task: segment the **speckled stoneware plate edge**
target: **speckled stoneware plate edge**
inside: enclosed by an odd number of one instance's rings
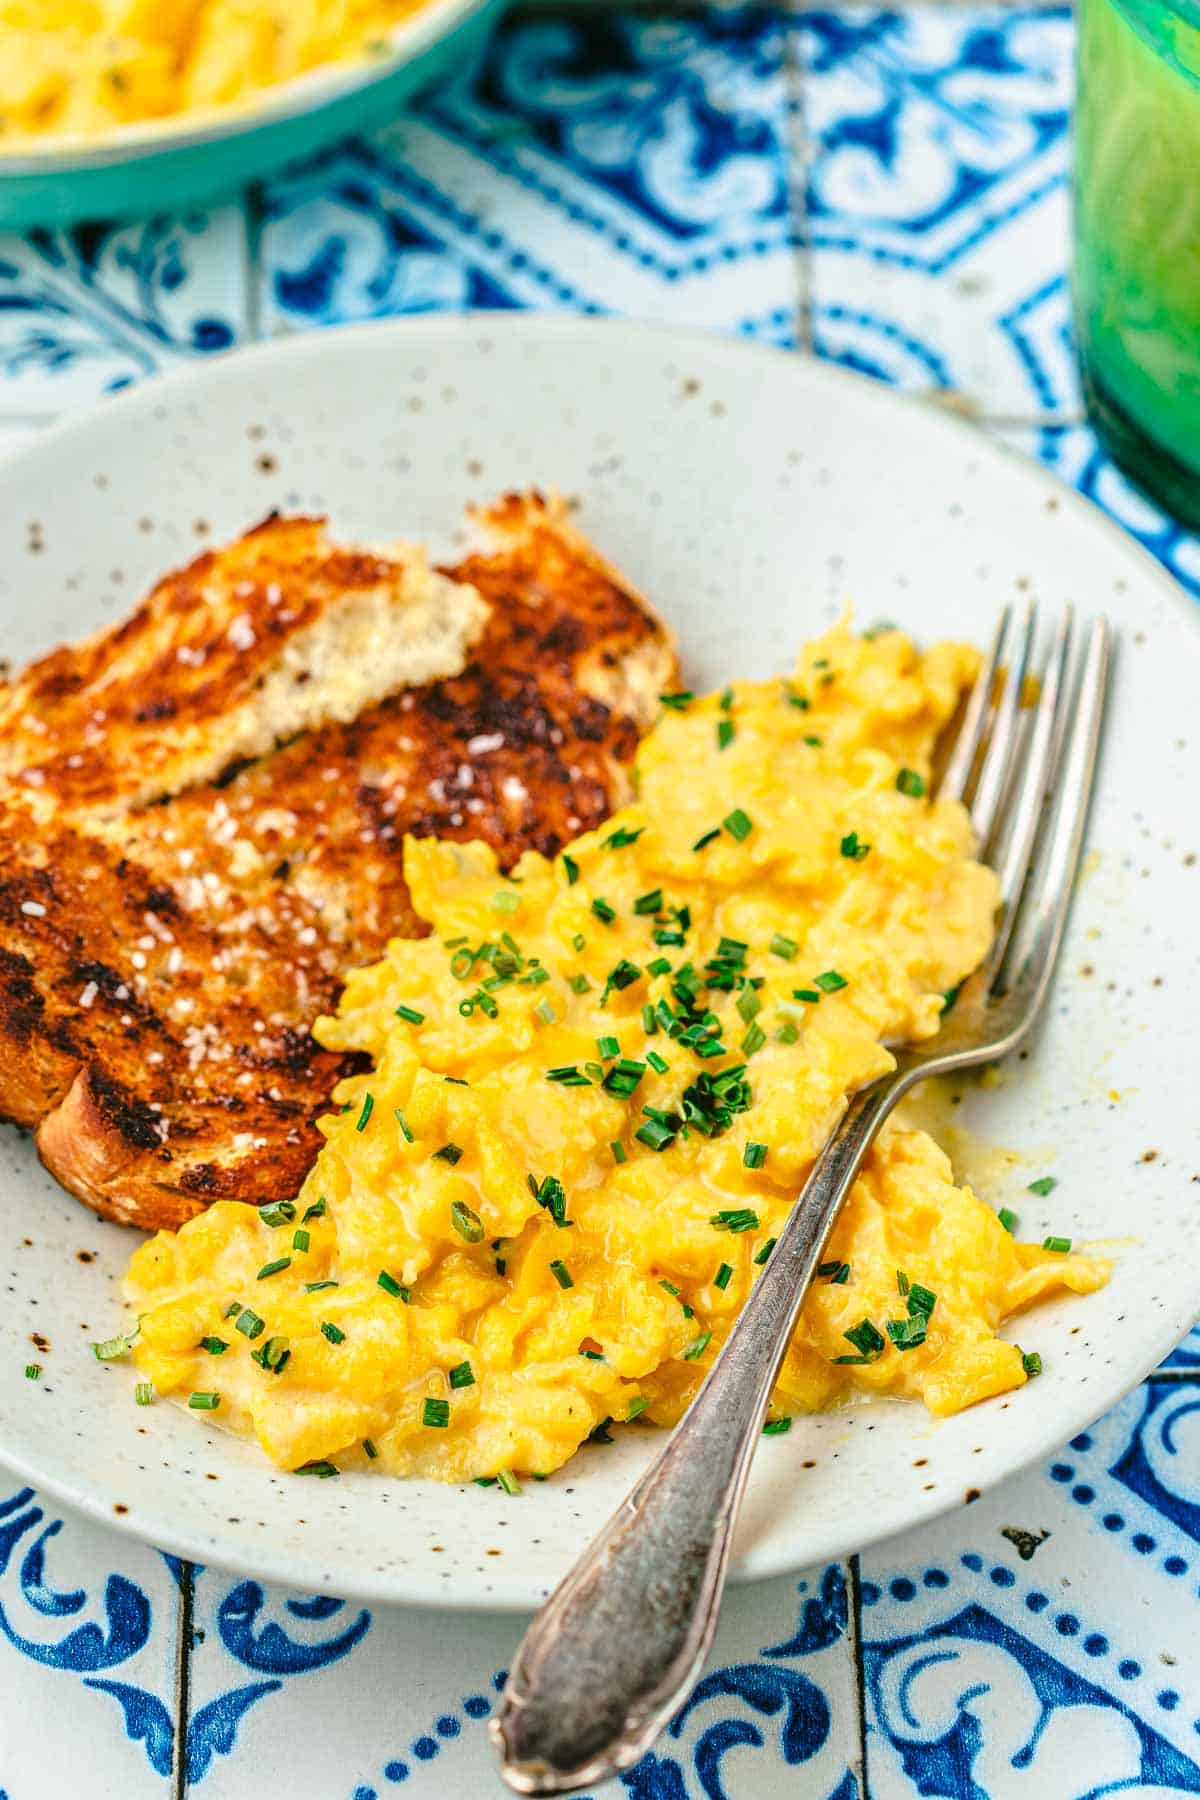
[[[990,1201],[1015,1207],[1030,1238],[1053,1230],[1113,1244],[1118,1268],[1104,1294],[1043,1308],[1020,1320],[1020,1342],[1043,1352],[1047,1373],[1023,1391],[939,1424],[901,1403],[865,1404],[806,1421],[761,1448],[737,1551],[736,1578],[763,1577],[844,1553],[966,1501],[1079,1431],[1162,1359],[1200,1311],[1186,1240],[1194,1175],[1189,1078],[1200,1048],[1200,996],[1190,923],[1200,871],[1187,840],[1197,757],[1190,738],[1200,641],[1188,601],[1144,552],[1086,502],[962,424],[839,370],[736,341],[571,318],[472,316],[353,328],[244,352],[123,395],[0,465],[0,613],[14,660],[122,613],[156,572],[277,506],[328,507],[341,534],[456,542],[462,505],[520,481],[555,482],[584,500],[582,523],[652,596],[680,635],[687,678],[698,685],[783,670],[799,641],[856,597],[862,622],[887,615],[926,639],[939,632],[984,637],[1000,602],[1022,593],[1110,613],[1122,636],[1091,843],[1052,1012],[1038,1047],[994,1088],[970,1087],[947,1117],[971,1128],[962,1153]],[[178,1553],[297,1585],[390,1602],[521,1610],[538,1602],[654,1449],[653,1434],[631,1430],[520,1496],[356,1476],[320,1483],[277,1475],[252,1450],[172,1407],[133,1408],[129,1368],[96,1364],[86,1344],[115,1327],[129,1235],[97,1221],[51,1183],[18,1133],[0,1133],[0,1216],[7,1296],[0,1322],[0,1460],[53,1497]],[[1049,1199],[1025,1191],[1043,1172],[1061,1180]],[[41,1383],[23,1380],[29,1358],[46,1365]]]

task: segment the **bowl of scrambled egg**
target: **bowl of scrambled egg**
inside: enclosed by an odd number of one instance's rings
[[[483,32],[492,0],[221,0],[0,0],[0,228],[67,224],[82,218],[176,210],[233,189],[348,133],[369,130],[386,122],[413,90],[462,57]]]

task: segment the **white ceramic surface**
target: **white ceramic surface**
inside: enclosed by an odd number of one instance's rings
[[[1001,602],[1021,595],[1108,612],[1122,634],[1089,858],[1048,1023],[1038,1047],[991,1089],[971,1089],[953,1115],[982,1143],[1016,1148],[1024,1159],[985,1190],[1020,1213],[1024,1235],[1118,1240],[1116,1277],[1101,1295],[1042,1308],[1020,1322],[1020,1342],[1043,1353],[1046,1374],[1023,1391],[936,1425],[918,1407],[880,1402],[804,1421],[761,1447],[737,1549],[737,1576],[766,1575],[833,1557],[959,1504],[1077,1432],[1163,1357],[1196,1316],[1194,1074],[1200,1042],[1195,714],[1200,639],[1188,600],[1134,544],[1086,503],[957,422],[831,367],[732,341],[568,318],[474,315],[373,326],[296,339],[148,385],[45,437],[0,469],[0,604],[6,652],[14,661],[121,614],[158,571],[278,507],[327,508],[342,535],[421,537],[446,550],[459,540],[463,504],[522,483],[555,484],[583,499],[582,524],[654,599],[680,635],[689,686],[785,670],[799,642],[854,600],[861,623],[887,616],[920,635],[986,636]],[[133,1240],[56,1189],[21,1136],[0,1132],[0,1461],[90,1514],[192,1557],[339,1594],[458,1607],[527,1608],[541,1598],[633,1479],[658,1440],[629,1431],[520,1495],[355,1476],[320,1482],[277,1474],[251,1449],[170,1405],[134,1408],[130,1367],[96,1363],[88,1342],[119,1327],[118,1279]],[[1060,1180],[1047,1200],[1024,1191],[1042,1173]],[[22,1377],[29,1358],[46,1365],[39,1384]]]

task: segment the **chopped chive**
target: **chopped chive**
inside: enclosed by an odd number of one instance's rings
[[[364,1451],[369,1459],[376,1459],[379,1454],[377,1447],[369,1437],[362,1440],[362,1447]]]
[[[416,1025],[424,1022],[425,1017],[424,1013],[408,1005],[400,1005],[393,1010],[396,1016],[409,1023]]]
[[[37,1363],[30,1363],[25,1365],[24,1374],[26,1379],[35,1381],[39,1380],[42,1373],[42,1365]]]
[[[897,790],[909,797],[920,798],[924,796],[926,791],[926,785],[922,776],[917,772],[903,766],[898,772],[895,783]]]
[[[1040,1353],[1035,1352],[1029,1353],[1022,1352],[1022,1363],[1024,1372],[1028,1378],[1032,1378],[1043,1373],[1043,1362]]]
[[[902,1270],[897,1270],[896,1275],[897,1289],[902,1297],[908,1294],[910,1290],[910,1282],[906,1273]]]
[[[654,959],[646,965],[646,973],[651,976],[657,976],[670,973],[671,967],[669,959],[661,956]]]
[[[728,686],[722,691],[718,702],[719,706],[722,711],[727,711],[732,708],[734,697],[734,692],[732,686]]]
[[[338,1282],[332,1279],[326,1279],[305,1284],[305,1292],[309,1293],[331,1289],[335,1289],[339,1286]]]
[[[590,911],[608,925],[616,918],[616,911],[603,897],[595,897],[590,904]]]
[[[423,1400],[422,1413],[422,1424],[427,1427],[442,1429],[448,1427],[450,1414],[450,1404],[448,1400],[428,1397]]]
[[[769,948],[772,954],[786,961],[794,960],[798,952],[799,947],[796,941],[782,934],[777,933],[773,935]]]
[[[396,1108],[394,1114],[404,1138],[409,1143],[414,1142],[414,1135],[401,1108]]]
[[[657,1035],[659,1028],[658,1016],[652,1003],[648,1002],[643,1005],[641,1012],[641,1018],[644,1033],[648,1036]]]
[[[257,1275],[257,1280],[263,1280],[287,1269],[291,1263],[290,1254],[269,1262],[261,1267]]]
[[[766,1035],[761,1027],[755,1022],[748,1027],[741,1040],[741,1049],[744,1055],[752,1055],[766,1043]]]
[[[574,1287],[574,1281],[565,1263],[560,1259],[555,1259],[549,1263],[549,1268],[559,1286],[565,1290]]]
[[[313,1476],[319,1479],[327,1479],[340,1475],[337,1467],[326,1459],[313,1459],[297,1467],[293,1472],[299,1475]]]
[[[135,1385],[134,1393],[135,1403],[140,1406],[146,1406],[152,1404],[155,1394],[153,1384],[148,1382],[140,1382]]]
[[[602,1082],[605,1072],[602,1064],[596,1061],[586,1061],[583,1066],[584,1073],[593,1081]]]
[[[526,1180],[535,1201],[549,1213],[555,1225],[561,1227],[570,1223],[566,1218],[566,1196],[562,1183],[556,1176],[548,1175],[538,1184],[530,1173]]]
[[[1039,1197],[1046,1197],[1058,1186],[1057,1178],[1050,1176],[1044,1176],[1029,1184],[1027,1191]]]
[[[833,993],[845,988],[848,984],[847,979],[837,971],[830,969],[814,977],[816,987],[826,994]]]
[[[660,887],[636,897],[633,908],[635,915],[652,915],[657,913],[662,909],[663,897]]]
[[[791,990],[794,999],[810,1004],[819,1003],[821,996],[817,989],[804,989]]]
[[[761,1009],[762,1003],[756,990],[750,986],[746,986],[741,992],[736,1003],[736,1010],[745,1023],[750,1024]]]
[[[1018,1215],[1009,1208],[1001,1208],[997,1216],[1000,1224],[1007,1233],[1014,1234],[1018,1222]]]
[[[579,866],[575,859],[565,852],[561,858],[568,885],[573,885],[577,882],[579,875]]]
[[[481,1241],[484,1235],[484,1227],[478,1214],[463,1202],[457,1200],[451,1203],[450,1212],[451,1222],[455,1230],[469,1243],[475,1243]]]
[[[750,834],[753,829],[753,822],[743,809],[737,807],[722,820],[722,826],[738,843],[743,842]]]
[[[309,1205],[302,1216],[302,1224],[307,1224],[310,1220],[327,1216],[327,1199],[323,1195],[315,1202]]]
[[[754,1263],[761,1266],[767,1262],[778,1240],[774,1236],[767,1239],[763,1245],[753,1258]]]
[[[733,740],[736,734],[733,721],[727,718],[723,718],[718,721],[716,731],[716,739],[718,751],[723,751]]]
[[[397,1282],[393,1276],[386,1270],[381,1270],[377,1277],[377,1285],[390,1295],[402,1300],[405,1304],[409,1303],[411,1290]]]
[[[649,1399],[644,1396],[637,1396],[630,1403],[626,1416],[627,1422],[635,1419],[649,1409],[650,1403]]]
[[[669,1069],[669,1063],[657,1051],[649,1050],[646,1054],[646,1060],[650,1067],[658,1074],[665,1074]]]
[[[716,827],[703,834],[692,845],[693,852],[700,851],[720,836],[720,828]]]
[[[553,1007],[549,1001],[543,998],[534,1009],[535,1014],[541,1022],[548,1025],[554,1023],[557,1018]]]
[[[775,1034],[776,1041],[785,1044],[793,1044],[799,1040],[799,1029],[792,1021],[786,1021]]]
[[[1043,1241],[1043,1249],[1056,1253],[1063,1254],[1070,1253],[1072,1246],[1072,1240],[1066,1237],[1056,1236],[1048,1236]]]
[[[635,1132],[635,1138],[654,1151],[660,1152],[673,1143],[677,1133],[654,1120],[649,1120]]]
[[[306,1229],[298,1228],[293,1233],[292,1245],[293,1250],[303,1253],[308,1252],[310,1245],[310,1234]]]
[[[263,1319],[251,1309],[247,1307],[240,1312],[235,1322],[235,1329],[252,1341],[260,1335],[265,1328]]]
[[[193,1391],[190,1395],[187,1403],[189,1408],[196,1410],[216,1410],[220,1403],[220,1397],[218,1393],[211,1391]]]
[[[513,1472],[507,1469],[501,1469],[497,1474],[495,1480],[503,1491],[510,1496],[515,1496],[521,1493],[520,1483]]]
[[[602,1347],[594,1338],[586,1337],[579,1343],[578,1354],[586,1359],[593,1360],[604,1360]]]
[[[577,973],[567,977],[569,987],[578,995],[589,991],[590,983],[585,974]]]
[[[139,1334],[140,1326],[135,1326],[131,1332],[92,1344],[95,1359],[102,1361],[121,1360],[129,1354]]]
[[[682,690],[678,692],[659,694],[659,702],[668,709],[681,712],[687,710],[694,697],[693,692],[689,690]]]
[[[620,1046],[617,1038],[610,1035],[604,1035],[595,1040],[598,1052],[602,1060],[607,1060],[618,1057],[620,1053]]]
[[[586,938],[580,933],[576,933],[572,939],[572,946],[576,953],[581,953],[586,946]]]
[[[918,1283],[911,1283],[907,1291],[907,1304],[910,1315],[918,1314],[927,1318],[932,1314],[936,1304],[936,1295],[929,1289]]]
[[[461,1159],[463,1155],[461,1147],[450,1141],[434,1152],[431,1160],[441,1160],[454,1167]]]
[[[926,1318],[920,1314],[910,1314],[907,1318],[900,1320],[886,1320],[886,1330],[889,1338],[898,1351],[906,1351],[922,1346],[926,1340]]]
[[[228,1304],[224,1310],[222,1317],[227,1320],[233,1318],[243,1309],[240,1301],[235,1300]]]
[[[331,1344],[341,1344],[345,1339],[345,1332],[334,1323],[329,1321],[322,1321],[320,1328],[322,1333]]]
[[[850,1266],[847,1262],[835,1259],[818,1265],[816,1273],[820,1277],[827,1278],[831,1285],[845,1285],[848,1281],[851,1273]]]
[[[722,1262],[713,1278],[714,1286],[723,1291],[727,1288],[733,1273],[732,1265]]]
[[[711,1330],[706,1330],[700,1334],[689,1343],[681,1353],[682,1360],[697,1360],[708,1347],[712,1334]]]
[[[721,1209],[709,1219],[710,1225],[719,1230],[726,1230],[735,1234],[759,1228],[760,1221],[756,1212],[749,1208]]]
[[[865,1364],[875,1362],[887,1347],[885,1338],[868,1318],[864,1318],[859,1324],[844,1332],[843,1336],[853,1345],[857,1354],[837,1357],[831,1360],[837,1364]]]
[[[618,1140],[614,1140],[610,1145],[610,1148],[615,1164],[624,1164],[627,1160],[627,1153],[622,1143]]]
[[[762,1430],[762,1435],[783,1435],[790,1430],[792,1423],[792,1416],[783,1416],[778,1418],[765,1421]]]
[[[823,747],[824,740],[820,736],[814,735],[806,735],[804,739],[805,744],[811,747]]]
[[[855,861],[863,861],[870,852],[871,846],[860,841],[856,831],[850,831],[840,840],[840,854],[845,858]]]
[[[750,1169],[758,1169],[762,1167],[768,1155],[768,1146],[758,1142],[748,1141],[744,1148],[743,1159],[744,1166]]]
[[[285,1336],[272,1336],[257,1350],[251,1353],[252,1359],[266,1371],[277,1375],[281,1373],[290,1359],[290,1340]]]
[[[216,1356],[223,1354],[228,1347],[227,1341],[215,1336],[204,1336],[199,1343],[199,1347],[211,1355]]]
[[[519,909],[521,897],[510,890],[501,890],[492,894],[489,904],[492,911],[512,915]]]
[[[684,931],[674,928],[659,928],[653,934],[653,942],[660,947],[682,947],[686,941]],[[660,962],[665,959],[655,959]]]
[[[360,1132],[364,1131],[369,1120],[374,1106],[374,1095],[368,1092],[364,1098],[359,1116],[356,1122],[356,1130]]]
[[[548,1081],[570,1086],[590,1085],[588,1077],[581,1072],[577,1065],[563,1065],[547,1070],[546,1077]]]
[[[633,1094],[642,1079],[646,1066],[645,1062],[621,1057],[605,1075],[602,1084],[605,1090],[620,1098],[626,1098]]]
[[[290,1200],[283,1200],[260,1207],[258,1215],[261,1221],[269,1227],[276,1228],[294,1221],[296,1213],[295,1203]]]
[[[465,981],[473,971],[476,959],[476,953],[467,948],[462,948],[456,950],[450,961],[450,971],[455,978],[461,981]]]
[[[658,1283],[666,1292],[679,1301],[684,1317],[690,1319],[694,1317],[694,1311],[682,1298],[681,1290],[675,1284],[664,1278]]]
[[[448,1373],[448,1379],[450,1387],[455,1390],[467,1388],[475,1384],[475,1379],[470,1361],[465,1361],[450,1369]]]
[[[604,842],[604,847],[614,849],[620,849],[636,843],[646,827],[641,827],[631,830],[625,827],[618,827]]]

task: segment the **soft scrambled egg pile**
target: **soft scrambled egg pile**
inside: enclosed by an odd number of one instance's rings
[[[260,91],[322,65],[371,54],[398,21],[416,9],[422,0],[161,0],[0,0],[0,143],[52,135],[93,138],[136,121],[229,106],[252,100]]]
[[[340,1085],[321,1154],[297,1202],[264,1211],[226,1202],[135,1253],[126,1292],[142,1322],[133,1355],[150,1382],[255,1435],[284,1468],[332,1460],[455,1481],[551,1471],[611,1422],[677,1420],[723,1341],[847,1095],[893,1065],[886,1043],[933,1036],[948,993],[979,963],[992,940],[996,879],[976,861],[963,807],[927,799],[932,748],[978,664],[970,649],[942,644],[921,657],[898,632],[861,640],[840,627],[807,650],[791,683],[739,684],[710,699],[671,696],[638,758],[639,799],[552,862],[529,853],[506,880],[485,846],[410,839],[405,862],[415,906],[434,934],[391,943],[384,960],[351,976],[337,1017],[319,1021],[322,1043],[368,1053],[373,1069]],[[1003,1319],[1057,1287],[1090,1292],[1107,1278],[1100,1261],[1018,1243],[925,1134],[893,1128],[880,1140],[838,1221],[775,1390],[774,1417],[826,1406],[851,1389],[912,1396],[942,1415],[1025,1382],[1022,1351],[994,1335]]]

